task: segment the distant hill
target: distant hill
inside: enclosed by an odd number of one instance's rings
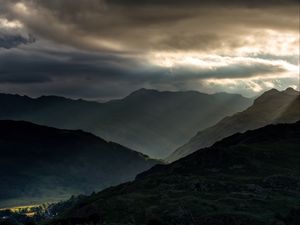
[[[190,154],[199,149],[213,145],[216,142],[235,133],[259,128],[269,124],[284,123],[292,123],[300,120],[300,99],[299,92],[291,88],[289,88],[281,92],[275,89],[269,90],[263,94],[254,101],[253,105],[244,111],[225,118],[212,127],[202,130],[188,142],[178,149],[167,158],[167,161],[174,161],[185,156]]]
[[[191,136],[195,135],[198,130],[211,126],[224,117],[243,110],[252,104],[252,99],[245,98],[240,95],[223,93],[210,95],[201,93],[195,91],[179,92],[162,92],[154,90],[141,89],[134,92],[125,98],[120,100],[115,100],[104,103],[90,102],[82,100],[74,100],[53,96],[44,96],[35,99],[24,96],[3,94],[0,94],[0,119],[24,120],[43,125],[65,129],[81,129],[95,134],[107,140],[116,142],[149,155],[156,158],[165,158],[175,149],[187,142]]]
[[[105,141],[91,134],[81,131],[64,130],[41,126],[26,122],[14,121],[0,121],[0,207],[6,206],[39,203],[46,201],[55,201],[68,198],[72,195],[77,194],[90,193],[93,191],[98,191],[104,188],[134,179],[137,174],[160,162],[150,159],[146,156],[115,143]]]
[[[300,215],[300,122],[293,124],[270,125],[259,129],[231,136],[217,143],[211,147],[196,152],[169,165],[158,165],[147,171],[137,176],[135,181],[110,188],[86,198],[78,199],[77,203],[70,202],[71,207],[47,224],[55,225],[62,224],[89,224],[93,222],[100,225],[106,224],[157,225],[192,224],[215,225],[299,225]]]

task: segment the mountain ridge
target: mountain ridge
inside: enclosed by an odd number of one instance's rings
[[[230,116],[225,117],[213,126],[200,131],[184,145],[174,151],[167,159],[167,161],[174,161],[204,147],[209,147],[217,141],[238,132],[244,132],[247,130],[255,129],[273,123],[284,123],[288,122],[292,123],[298,121],[300,118],[300,99],[299,92],[288,89],[281,92],[275,89],[271,89],[255,99],[253,105],[243,111]]]
[[[170,154],[172,150],[183,144],[200,129],[210,126],[225,116],[242,110],[251,104],[252,100],[239,95],[229,94],[220,94],[210,95],[194,91],[188,92],[175,92],[141,89],[124,98],[103,103],[89,102],[82,100],[73,100],[57,96],[41,97],[35,99],[27,97],[20,97],[16,95],[0,95],[0,105],[2,109],[0,113],[0,119],[6,119],[23,120],[43,125],[65,129],[81,129],[94,134],[107,140],[119,143],[132,149],[137,150],[151,156],[153,158],[163,158]],[[223,110],[216,110],[221,106]]]
[[[154,160],[143,154],[132,150],[113,142],[108,142],[92,134],[79,130],[69,130],[47,127],[23,121],[0,120],[0,175],[1,179],[0,188],[0,206],[17,205],[25,203],[40,203],[44,201],[55,201],[67,198],[75,194],[88,193],[127,181],[132,180],[140,172],[149,168],[155,164],[161,162]]]

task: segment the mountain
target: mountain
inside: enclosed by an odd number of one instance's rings
[[[139,173],[160,162],[150,159],[146,156],[115,143],[105,141],[91,134],[78,130],[77,131],[57,129],[20,121],[0,121],[0,207],[12,205],[17,205],[39,203],[46,201],[55,201],[68,198],[73,194],[88,193],[127,181],[132,180]]]
[[[284,123],[292,123],[300,120],[300,99],[299,92],[291,88],[289,88],[281,92],[275,89],[272,89],[266,92],[256,99],[251,107],[242,112],[234,114],[233,116],[226,117],[215,125],[199,132],[188,142],[171,154],[166,160],[171,162],[190,154],[199,149],[210,146],[216,142],[235,133],[259,128],[269,124]]]
[[[96,194],[80,199],[68,209],[64,211],[55,219],[47,223],[52,225],[65,224],[103,224],[110,225],[114,224],[149,225],[171,225],[178,224],[187,225],[191,224],[212,225],[299,225],[300,210],[300,122],[292,124],[285,124],[271,125],[255,130],[237,134],[224,139],[211,147],[203,149],[173,163],[168,165],[158,165],[143,173],[139,174],[134,182],[126,183],[105,190]]]
[[[224,117],[243,110],[252,104],[252,99],[245,98],[240,95],[223,93],[209,95],[193,91],[181,92],[162,92],[154,90],[141,89],[132,93],[123,99],[110,101],[105,103],[90,102],[82,100],[74,100],[53,96],[44,96],[35,99],[24,96],[3,94],[0,94],[0,119],[4,119],[23,120],[43,125],[65,129],[81,129],[92,133],[107,140],[114,141],[130,148],[135,149],[148,155],[155,158],[165,158],[176,148],[187,142],[191,136],[195,135],[198,130],[211,126]]]

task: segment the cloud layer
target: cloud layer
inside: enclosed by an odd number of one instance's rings
[[[59,1],[37,0],[2,0],[0,12],[0,90],[34,95],[45,94],[62,94],[67,96],[100,99],[108,99],[122,96],[137,88],[144,87],[178,90],[194,89],[207,92],[228,91],[251,95],[271,87],[284,88],[288,86],[298,86],[299,64],[299,32],[298,1],[294,0],[243,1],[229,0],[198,1],[194,0],[179,1],[163,0],[141,1],[127,0],[63,0]]]

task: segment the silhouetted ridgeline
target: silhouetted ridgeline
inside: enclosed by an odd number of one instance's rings
[[[34,203],[42,203],[45,201],[55,201],[68,198],[73,194],[82,194],[100,190],[107,187],[131,180],[139,173],[160,162],[151,159],[144,155],[112,142],[107,142],[91,134],[78,130],[76,131],[59,129],[36,125],[28,122],[16,121],[0,121],[0,176],[1,180],[0,185],[0,207],[5,207],[11,205],[28,205]]]
[[[179,92],[162,92],[154,90],[141,89],[120,100],[110,101],[106,103],[99,103],[80,100],[74,100],[53,96],[45,96],[35,99],[24,96],[0,94],[0,119],[5,119],[24,120],[43,125],[66,129],[80,129],[91,132],[106,140],[110,140],[144,153],[151,157],[160,158],[164,158],[169,155],[172,151],[186,142],[199,130],[211,126],[224,117],[243,110],[252,104],[252,99],[245,98],[240,95],[223,93],[210,95],[201,93],[195,91]]]
[[[291,88],[289,88],[281,92],[275,89],[267,91],[255,100],[252,106],[242,112],[235,114],[232,116],[226,117],[215,125],[199,132],[192,139],[169,156],[167,160],[171,162],[190,154],[201,148],[208,147],[212,145],[216,142],[222,139],[238,132],[244,132],[248,130],[256,129],[270,124],[285,123],[292,123],[300,120],[300,99],[299,92]]]

